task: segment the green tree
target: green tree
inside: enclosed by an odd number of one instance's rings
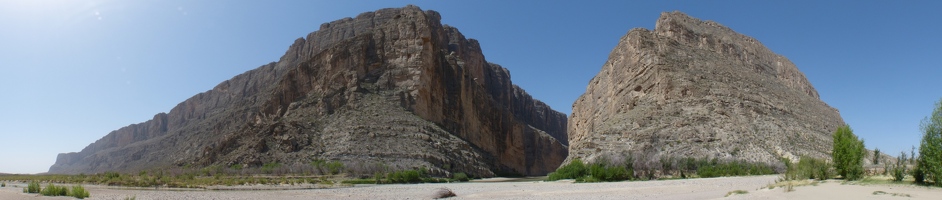
[[[914,176],[917,182],[923,183],[929,181],[938,186],[942,186],[942,100],[941,100],[935,104],[934,110],[930,116],[923,119],[920,125],[923,132],[923,137],[920,143],[918,160]]]
[[[874,151],[873,155],[873,159],[872,160],[874,165],[878,165],[879,163],[880,154],[880,150],[877,148],[875,148]]]
[[[850,127],[845,125],[838,128],[833,135],[833,144],[832,157],[834,161],[834,166],[839,175],[843,177],[847,180],[857,180],[863,177],[863,161],[866,151],[862,140],[858,139],[857,135],[854,135]]]
[[[907,158],[907,154],[903,151],[901,151],[896,166],[893,171],[893,173],[894,181],[899,182],[901,182],[905,177],[906,170],[905,165],[905,161]]]

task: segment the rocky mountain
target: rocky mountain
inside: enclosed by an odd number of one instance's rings
[[[371,175],[377,166],[396,169],[428,168],[432,173],[464,172],[477,176],[504,174],[542,175],[554,170],[567,156],[566,116],[532,97],[511,82],[509,70],[486,61],[477,40],[465,38],[456,28],[441,24],[439,13],[412,6],[362,13],[357,16],[322,24],[319,30],[295,41],[280,60],[243,73],[221,83],[211,90],[196,95],[179,104],[168,113],[156,114],[152,120],[117,129],[78,152],[60,154],[49,173],[93,173],[107,171],[135,172],[143,170],[185,166],[222,166],[241,165],[254,168],[273,161],[287,165],[303,165],[316,160],[343,161],[351,172]]]
[[[640,28],[630,30],[619,42],[598,74],[590,81],[585,93],[574,102],[569,122],[569,159],[579,158],[589,162],[635,155],[635,162],[651,164],[665,158],[712,158],[770,163],[779,163],[780,158],[796,158],[801,155],[823,158],[828,157],[831,147],[831,133],[844,124],[838,111],[820,100],[818,93],[795,65],[786,58],[771,51],[755,39],[738,33],[716,22],[696,19],[679,12],[670,12],[661,14],[653,31]]]

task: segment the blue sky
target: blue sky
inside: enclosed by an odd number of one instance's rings
[[[118,0],[0,0],[0,125],[0,173],[44,173],[60,153],[78,151],[113,130],[150,119],[156,113],[167,112],[178,103],[231,77],[278,59],[295,39],[314,31],[323,23],[387,7],[400,7],[410,4],[441,12],[443,23],[458,27],[467,37],[478,39],[488,60],[511,70],[512,81],[556,109],[568,114],[573,101],[584,92],[588,82],[599,70],[620,37],[634,27],[652,28],[660,12],[679,10],[697,18],[716,21],[739,32],[756,38],[772,50],[791,59],[813,84],[825,102],[840,110],[844,119],[865,142],[868,148],[878,147],[891,155],[917,144],[921,135],[918,126],[942,95],[938,87],[942,85],[942,41],[941,4],[936,1],[908,1],[904,4],[886,1],[565,1],[242,1]]]

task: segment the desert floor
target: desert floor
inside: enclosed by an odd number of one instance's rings
[[[177,190],[131,189],[102,186],[86,186],[92,195],[89,199],[124,199],[128,197],[135,197],[139,200],[156,199],[430,199],[437,188],[448,188],[458,195],[451,199],[830,199],[942,199],[942,188],[931,188],[918,186],[889,184],[874,184],[864,185],[844,184],[840,181],[834,180],[816,184],[794,187],[794,191],[785,193],[785,187],[766,188],[776,182],[778,175],[765,176],[735,177],[672,180],[601,183],[573,183],[569,181],[546,182],[523,179],[523,180],[501,178],[480,180],[467,183],[373,185],[358,185],[353,187],[322,189],[262,190]],[[33,194],[23,194],[22,189],[26,184],[18,183],[7,183],[7,187],[0,188],[0,199],[72,199],[68,197],[44,197]],[[749,193],[726,196],[729,191],[743,190]]]

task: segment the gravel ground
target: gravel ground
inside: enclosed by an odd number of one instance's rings
[[[342,188],[318,189],[264,190],[227,190],[223,191],[191,190],[180,190],[126,189],[104,186],[86,186],[91,195],[90,199],[122,199],[135,196],[137,200],[162,199],[432,199],[435,192],[440,188],[448,188],[458,195],[451,199],[704,199],[723,198],[728,191],[739,190],[754,191],[774,182],[778,178],[777,174],[768,176],[734,177],[676,180],[599,183],[573,183],[569,181],[544,182],[540,181],[515,182],[511,179],[492,179],[466,183],[368,185]],[[26,184],[8,184],[8,187],[0,188],[0,199],[70,199],[66,197],[43,197],[32,194],[22,194],[22,188]]]

